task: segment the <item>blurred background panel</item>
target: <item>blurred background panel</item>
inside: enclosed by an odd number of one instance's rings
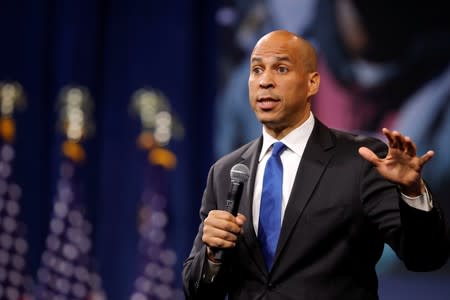
[[[67,85],[81,86],[89,90],[93,104],[94,133],[82,143],[86,156],[83,166],[84,213],[92,224],[92,253],[108,299],[130,299],[135,287],[135,280],[140,270],[138,220],[139,206],[146,183],[145,170],[148,153],[138,148],[137,139],[141,131],[141,119],[130,111],[132,96],[137,89],[146,88],[161,91],[170,101],[172,110],[183,124],[185,138],[172,141],[167,146],[176,155],[177,167],[167,173],[170,184],[166,208],[169,222],[165,228],[170,249],[176,249],[175,285],[179,287],[182,261],[187,256],[198,227],[198,209],[207,172],[212,159],[211,123],[215,89],[215,34],[214,18],[215,4],[208,1],[17,1],[0,0],[0,82],[20,82],[28,103],[26,109],[15,113],[16,127],[14,173],[23,190],[21,217],[27,225],[27,237],[29,241],[28,264],[35,278],[42,262],[42,255],[46,248],[62,157],[61,146],[65,138],[57,127],[59,114],[57,105],[60,92]]]
[[[131,299],[138,289],[159,290],[153,297],[179,299],[182,261],[188,254],[199,224],[198,211],[209,166],[220,156],[258,136],[261,128],[248,107],[247,96],[248,57],[256,39],[270,30],[283,28],[302,35],[313,43],[319,52],[322,87],[314,102],[315,114],[330,126],[377,136],[383,126],[401,130],[416,139],[421,154],[430,149],[436,150],[436,156],[426,168],[425,175],[437,196],[448,200],[450,180],[450,31],[448,11],[437,0],[426,3],[378,1],[371,4],[356,0],[324,1],[319,0],[181,1],[95,0],[0,1],[0,83],[17,82],[22,87],[26,108],[14,111],[15,139],[9,142],[14,148],[13,179],[22,188],[20,218],[26,227],[25,235],[28,242],[27,269],[34,279],[34,284],[27,283],[32,290],[39,288],[39,271],[46,260],[43,255],[48,247],[54,245],[51,235],[57,196],[60,191],[61,165],[67,155],[63,151],[67,136],[61,129],[59,99],[66,86],[82,87],[90,93],[92,133],[79,143],[85,154],[78,176],[83,191],[81,199],[83,217],[92,227],[89,233],[91,268],[105,297],[112,300]],[[450,272],[449,264],[440,271],[425,274],[408,273],[388,247],[379,265],[381,299],[424,299],[426,294],[435,299],[448,299]],[[170,113],[183,129],[183,135],[162,146],[166,152],[157,152],[142,139],[143,119],[130,105],[136,92],[143,89],[160,92],[170,105]],[[149,214],[160,230],[150,236],[153,244],[147,246],[141,230]],[[154,165],[151,153],[176,157],[176,165],[169,169]],[[146,252],[158,256],[157,263],[142,254],[142,244]],[[450,216],[450,201],[444,201],[446,214]],[[160,195],[156,204],[151,195],[156,192]],[[146,267],[153,276],[142,277]],[[142,204],[145,199],[151,199],[149,208]]]
[[[383,127],[399,130],[413,138],[417,145],[419,155],[432,148],[437,153],[424,170],[424,175],[436,196],[441,200],[445,214],[450,217],[450,64],[450,18],[442,3],[435,1],[428,3],[380,1],[372,2],[353,0],[328,1],[324,0],[254,0],[250,1],[229,1],[218,8],[218,21],[220,30],[219,81],[215,112],[215,153],[216,158],[260,135],[261,127],[248,106],[247,95],[248,58],[257,39],[266,32],[282,28],[301,35],[310,41],[317,49],[319,56],[319,71],[321,75],[321,87],[312,104],[315,115],[330,127],[373,136],[384,139],[380,134]],[[383,256],[376,268],[380,276],[380,299],[449,299],[450,289],[445,283],[450,279],[450,262],[440,270],[429,273],[412,273],[407,271],[390,248],[386,246]]]

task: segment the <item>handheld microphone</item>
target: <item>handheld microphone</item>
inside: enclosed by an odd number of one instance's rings
[[[237,214],[243,190],[244,183],[247,182],[250,175],[250,171],[246,165],[240,163],[233,166],[230,172],[231,181],[231,185],[227,197],[224,210],[229,212],[236,217]],[[217,248],[213,250],[214,254],[214,259],[218,261],[222,261],[225,253],[224,249],[217,249]]]

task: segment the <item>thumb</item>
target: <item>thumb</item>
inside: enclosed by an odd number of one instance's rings
[[[360,147],[358,150],[359,154],[365,159],[371,163],[376,166],[378,165],[380,160],[376,154],[373,151],[366,147]]]
[[[434,155],[435,154],[434,151],[430,150],[428,151],[424,154],[424,155],[420,157],[420,162],[422,166],[430,160]]]
[[[245,223],[247,219],[246,218],[243,214],[238,213],[238,215],[236,217],[236,223],[241,226]]]

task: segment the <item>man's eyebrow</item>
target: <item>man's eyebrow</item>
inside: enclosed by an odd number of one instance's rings
[[[258,57],[252,57],[251,60],[252,64],[254,62],[261,62],[262,60],[262,58]]]
[[[289,57],[287,56],[275,56],[275,60],[278,62],[283,61],[289,62],[291,61]],[[253,57],[252,57],[251,61],[252,63],[255,62],[262,62],[262,58],[257,56]]]
[[[278,61],[285,61],[289,62],[291,61],[289,57],[287,56],[277,56],[274,58]]]

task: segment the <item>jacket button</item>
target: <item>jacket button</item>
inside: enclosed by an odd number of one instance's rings
[[[275,288],[275,285],[271,282],[270,281],[267,285],[267,287],[270,291],[271,290]]]

